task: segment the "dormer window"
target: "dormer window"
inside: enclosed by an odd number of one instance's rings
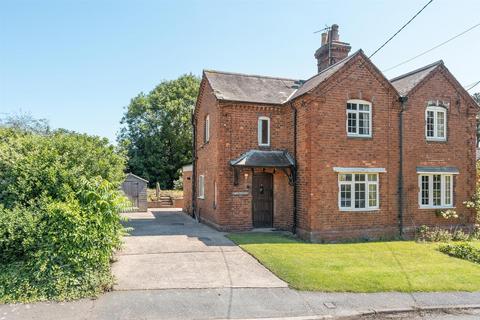
[[[270,118],[262,116],[258,118],[258,142],[259,146],[270,146]]]
[[[447,121],[447,110],[444,106],[437,102],[430,102],[426,108],[425,119],[425,129],[426,139],[430,141],[446,141]]]
[[[347,111],[346,109],[347,117],[346,128],[348,137],[371,137],[372,129],[372,124],[371,113],[372,107],[371,103],[366,101],[360,100],[349,100],[347,103]]]

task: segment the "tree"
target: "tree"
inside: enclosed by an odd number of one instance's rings
[[[473,94],[473,97],[476,102],[480,105],[480,92],[478,93]]]
[[[161,82],[154,90],[147,94],[141,93],[132,99],[121,121],[122,127],[118,136],[119,147],[124,149],[128,158],[127,166],[129,171],[146,179],[153,185],[158,181],[163,189],[172,189],[173,181],[177,179],[179,175],[178,170],[184,165],[192,162],[192,132],[191,117],[198,94],[200,79],[192,74],[185,74],[174,80]]]
[[[44,119],[36,119],[31,114],[25,113],[20,112],[16,114],[8,114],[4,117],[0,119],[0,127],[3,127],[17,129],[23,131],[35,133],[40,134],[46,134],[50,132],[50,128],[48,120]]]
[[[478,113],[477,116],[477,148],[480,144],[480,113]],[[476,93],[471,97],[478,103],[480,107],[480,93]]]

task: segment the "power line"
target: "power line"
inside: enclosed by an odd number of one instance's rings
[[[426,54],[442,46],[459,37],[479,26],[480,26],[480,23],[479,23],[475,25],[462,32],[447,40],[423,52],[415,56],[396,65],[386,69],[381,72],[387,72],[400,66],[409,62]]]
[[[480,84],[480,81],[477,82],[468,88],[465,89],[468,91],[472,89],[478,85]]]
[[[396,36],[409,24],[422,12],[425,8],[433,2],[433,0],[431,0],[420,10],[406,23],[393,35],[383,44],[372,54],[368,57],[370,59],[378,52],[387,44]]]
[[[429,5],[434,1],[432,0],[431,0],[421,8],[410,20],[406,23],[392,36],[383,44],[372,54],[368,57],[368,60],[381,50],[385,45],[389,42],[397,35],[409,24]],[[350,74],[354,72],[357,69],[362,68],[366,60],[365,60],[360,64],[356,66],[358,67],[352,69],[344,78],[348,78]],[[340,80],[336,80],[338,81],[324,92],[325,93],[331,90],[342,81]]]

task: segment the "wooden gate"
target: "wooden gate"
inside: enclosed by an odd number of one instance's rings
[[[252,200],[253,228],[269,228],[273,227],[273,175],[270,173],[256,173],[253,175],[252,192]]]

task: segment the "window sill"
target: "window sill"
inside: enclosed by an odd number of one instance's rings
[[[342,212],[371,212],[380,211],[380,208],[368,208],[352,209],[341,209],[343,208],[339,209]]]
[[[270,146],[270,144],[260,144],[257,146],[265,148],[269,148]]]
[[[368,135],[363,136],[359,135],[348,135],[347,133],[347,138],[351,139],[366,140],[371,140],[373,137],[371,135],[367,136]]]
[[[447,139],[443,139],[431,138],[426,138],[426,141],[429,142],[435,142],[446,143],[447,141]]]
[[[204,195],[203,197],[200,196],[196,198],[203,200],[205,199]]]
[[[456,207],[452,206],[419,206],[419,209],[434,210],[436,210],[441,209],[439,210],[448,209],[456,209]]]

